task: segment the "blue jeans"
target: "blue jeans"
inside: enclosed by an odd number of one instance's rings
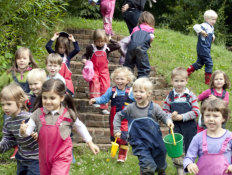
[[[143,12],[139,10],[132,8],[134,9],[129,9],[123,13],[123,17],[126,23],[129,30],[130,35],[131,34],[133,30],[133,28],[137,26],[139,17],[141,16],[139,15]]]
[[[39,166],[39,160],[31,159],[27,159],[23,158],[17,153],[15,157],[16,157],[17,163],[17,175],[40,175]]]
[[[205,72],[208,73],[212,73],[213,66],[213,62],[211,56],[198,55],[198,57],[197,61],[193,64],[191,65],[193,66],[195,70],[201,69],[203,66],[204,64],[205,66]]]

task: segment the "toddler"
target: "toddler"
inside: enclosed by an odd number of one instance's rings
[[[165,113],[160,106],[152,102],[152,97],[153,86],[151,81],[147,78],[139,78],[134,82],[133,87],[133,94],[136,101],[130,104],[123,110],[115,114],[114,121],[113,121],[115,137],[120,138],[121,136],[121,123],[124,118],[128,121],[128,131],[129,137],[128,141],[132,147],[133,154],[137,156],[139,160],[140,171],[141,175],[150,174],[154,174],[157,169],[159,175],[164,175],[166,167],[166,151],[162,136],[158,122],[158,119],[164,123],[168,125],[168,127],[173,128],[174,126],[170,114]]]
[[[0,153],[4,153],[12,148],[17,145],[18,146],[18,150],[15,156],[17,163],[17,175],[27,174],[34,175],[40,175],[39,166],[39,162],[38,158],[39,150],[37,141],[31,136],[26,137],[24,138],[20,136],[19,131],[21,122],[25,120],[28,121],[30,117],[30,113],[26,112],[23,108],[25,108],[25,102],[27,98],[25,93],[19,85],[12,83],[1,90],[0,96],[1,106],[4,113],[8,116],[5,121],[2,132],[3,136],[0,142]]]
[[[103,95],[110,86],[110,79],[108,66],[108,62],[109,62],[107,58],[109,53],[115,50],[121,49],[118,43],[111,40],[112,42],[108,44],[107,45],[108,39],[104,30],[98,29],[94,31],[93,36],[94,43],[86,47],[86,53],[82,56],[82,61],[84,65],[86,63],[86,59],[91,60],[93,63],[94,72],[94,76],[92,80],[89,82],[89,86],[90,98],[94,98]],[[102,109],[102,113],[108,115],[109,113],[108,109],[108,105],[105,105],[101,104],[100,109]]]
[[[112,80],[116,86],[108,88],[105,94],[100,97],[94,98],[93,98],[88,102],[91,104],[95,103],[98,104],[105,104],[109,102],[111,99],[111,108],[109,120],[111,137],[111,141],[114,142],[115,140],[113,132],[113,122],[115,114],[120,111],[125,107],[127,103],[130,103],[134,101],[134,99],[132,93],[130,93],[131,89],[128,85],[132,83],[134,78],[133,74],[128,68],[124,67],[120,67],[120,68],[115,69],[111,75]],[[119,145],[118,161],[121,162],[125,162],[125,161],[127,157],[127,153],[129,148],[126,140],[126,136],[128,132],[128,124],[127,120],[123,120],[121,124],[121,130],[122,136],[116,140]]]
[[[197,134],[192,140],[183,163],[185,171],[195,174],[204,175],[212,174],[210,175],[219,175],[232,174],[232,168],[231,161],[232,151],[231,153],[232,147],[232,133],[227,130],[222,128],[222,124],[226,122],[229,116],[229,112],[228,105],[221,99],[216,98],[214,99],[208,99],[202,104],[201,111],[205,124],[207,129]],[[197,163],[194,162],[197,157],[198,159]]]
[[[185,68],[180,67],[176,67],[172,72],[171,77],[173,88],[165,100],[163,107],[163,110],[172,115],[172,119],[174,122],[175,127],[174,128],[174,132],[182,134],[184,138],[184,148],[185,154],[187,151],[190,143],[192,139],[197,132],[197,125],[195,121],[195,120],[200,114],[199,107],[197,101],[197,97],[186,87],[188,80],[188,74]],[[177,173],[178,175],[182,175],[183,173],[183,157],[178,157],[180,158],[175,158],[174,157],[173,162],[177,169]]]
[[[56,32],[49,42],[46,44],[46,48],[49,54],[54,53],[58,53],[62,58],[63,59],[60,71],[59,72],[64,78],[66,82],[67,90],[73,97],[74,94],[74,89],[71,77],[72,75],[72,73],[70,69],[70,62],[71,60],[80,50],[78,43],[71,34],[67,34],[66,32],[59,32],[61,33]],[[72,41],[73,43],[74,48],[71,52],[70,48],[70,44],[69,41]],[[52,44],[56,39],[55,50],[52,49]]]
[[[134,28],[131,34],[131,39],[129,44],[128,45],[128,49],[126,55],[125,62],[123,65],[132,69],[133,70],[135,66],[136,65],[138,72],[138,77],[146,76],[148,77],[150,73],[150,65],[148,56],[147,51],[150,47],[150,43],[153,41],[154,37],[154,28],[155,21],[154,17],[151,13],[144,11],[139,18],[138,22],[138,26]]]
[[[52,79],[45,81],[42,87],[42,91],[37,100],[35,106],[36,110],[34,111],[27,124],[23,123],[22,124],[20,129],[20,133],[24,136],[30,135],[36,126],[38,128],[39,138],[38,137],[39,149],[40,171],[41,175],[50,174],[69,174],[70,165],[72,161],[72,141],[70,136],[71,132],[71,127],[73,126],[89,145],[91,149],[95,154],[99,152],[99,148],[92,142],[92,139],[88,132],[87,128],[85,126],[77,117],[76,109],[73,100],[71,96],[65,92],[65,85],[61,80],[57,79]]]
[[[214,27],[213,27],[216,22],[218,16],[216,12],[212,10],[207,10],[204,14],[204,18],[205,22],[201,24],[197,24],[193,26],[194,29],[198,35],[197,52],[197,56],[198,56],[197,60],[194,64],[190,65],[188,69],[187,68],[188,73],[188,77],[190,75],[196,70],[201,69],[205,64],[205,84],[209,84],[212,72],[213,67],[213,63],[210,52],[211,52],[211,45],[213,41],[214,43],[215,38],[214,31]]]

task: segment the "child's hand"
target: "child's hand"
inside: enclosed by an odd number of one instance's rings
[[[209,99],[217,99],[217,97],[211,94],[210,96],[209,94]]]
[[[213,42],[215,41],[215,36],[213,35],[212,43]]]
[[[225,173],[230,174],[228,173],[232,173],[232,165],[229,165]]]
[[[25,120],[23,120],[20,126],[20,130],[18,131],[20,131],[20,135],[26,135],[26,130],[28,126],[29,125],[25,124]]]
[[[30,135],[35,139],[33,140],[37,140],[38,138],[38,133],[36,132],[34,132]]]
[[[95,103],[97,101],[93,98],[89,100],[89,104],[91,105]]]
[[[194,163],[190,163],[187,167],[189,173],[197,174],[199,171],[198,166]]]
[[[167,126],[172,129],[174,128],[174,125],[172,121],[170,120],[167,121]]]
[[[99,147],[91,141],[90,140],[87,144],[89,145],[89,147],[91,150],[95,155],[99,153],[100,151]]]
[[[68,39],[72,41],[73,42],[75,42],[75,40],[72,34],[69,34],[69,35]]]
[[[178,112],[176,111],[174,111],[171,115],[173,121],[176,121],[177,119]]]
[[[59,36],[59,32],[56,32],[52,38],[50,39],[53,41],[55,41]]]
[[[179,113],[176,117],[176,120],[179,121],[183,120],[183,116],[180,114]]]
[[[81,63],[82,62],[85,66],[87,60],[86,59],[82,59]]]
[[[203,29],[200,33],[203,37],[207,37],[208,35]]]
[[[114,134],[115,137],[120,138],[121,136],[121,132],[118,132]]]
[[[126,5],[122,6],[122,10],[121,8],[122,12],[123,12],[127,11],[129,7],[129,4],[124,4]]]

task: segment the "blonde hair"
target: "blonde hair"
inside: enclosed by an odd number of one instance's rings
[[[229,89],[230,87],[230,82],[229,78],[226,74],[226,73],[220,70],[215,70],[217,71],[214,71],[210,80],[210,85],[209,83],[210,88],[215,88],[214,84],[214,80],[216,76],[216,75],[220,74],[224,74],[223,75],[225,81],[225,84],[223,85],[223,89]]]
[[[186,69],[182,67],[176,67],[178,68],[174,68],[172,71],[171,75],[171,79],[175,78],[173,77],[180,75],[178,76],[182,76],[187,79],[188,77],[188,73]]]
[[[205,10],[204,16],[204,20],[207,21],[209,19],[214,18],[218,18],[218,17],[217,13],[213,10],[207,10],[206,12]]]
[[[138,25],[145,23],[152,27],[155,25],[155,20],[154,16],[149,12],[146,11],[142,12],[138,20]]]
[[[101,29],[96,29],[93,33],[93,41],[96,41],[101,40],[107,43],[108,41],[108,37],[106,35],[105,31]]]
[[[50,63],[53,64],[57,64],[61,66],[61,65],[63,61],[62,57],[57,53],[52,53],[48,55],[46,59],[46,64]]]
[[[126,77],[129,82],[128,84],[130,84],[134,81],[135,77],[133,73],[131,72],[129,68],[125,67],[120,67],[116,69],[112,72],[111,77],[112,81],[114,81],[114,80],[119,73],[123,73],[125,76],[123,77]]]
[[[153,89],[153,85],[151,81],[147,78],[145,77],[141,77],[143,78],[139,78],[134,82],[132,88],[133,86],[133,90],[136,89],[144,89],[147,93],[151,93],[152,95]]]
[[[28,98],[27,96],[21,87],[15,83],[12,83],[7,86],[5,86],[2,90],[0,94],[0,100],[3,101],[1,100],[11,101],[15,101],[17,105],[20,109],[20,107],[25,107],[26,110],[26,106],[25,102]]]
[[[33,69],[30,71],[29,72],[27,76],[27,80],[29,83],[34,80],[35,81],[41,81],[43,85],[43,83],[47,80],[47,75],[45,70],[40,68],[35,68],[37,69]]]

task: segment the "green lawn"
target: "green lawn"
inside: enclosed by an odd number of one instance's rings
[[[170,81],[170,74],[172,69],[178,66],[187,67],[191,64],[196,61],[196,50],[197,36],[187,36],[177,32],[167,29],[155,28],[155,38],[149,51],[150,59],[151,64],[156,66],[158,73],[164,75],[169,83]],[[91,175],[95,174],[98,175],[119,175],[130,174],[132,175],[139,174],[139,169],[137,157],[133,156],[131,152],[129,153],[128,160],[125,164],[119,164],[114,160],[107,161],[110,155],[108,152],[104,151],[94,157],[87,148],[75,148],[75,155],[77,162],[76,164],[72,165],[70,174]],[[212,45],[212,56],[214,63],[214,70],[220,69],[226,72],[230,78],[232,77],[232,73],[229,68],[232,66],[231,62],[232,58],[232,52],[227,51],[224,46]],[[89,20],[78,18],[64,18],[65,25],[61,23],[62,24],[57,25],[57,31],[65,30],[68,28],[89,28],[93,29],[102,28],[102,20]],[[197,95],[208,88],[204,83],[204,70],[196,71],[189,79],[188,87]],[[10,152],[0,155],[0,162],[6,162],[1,164],[0,169],[0,174],[15,174],[16,163],[9,160]],[[125,22],[113,21],[113,30],[118,34],[125,35],[129,35]],[[167,157],[168,164],[167,173],[169,175],[175,175],[175,170],[172,165],[171,159]],[[231,121],[229,121],[227,125],[228,128],[232,128]],[[231,107],[231,98],[230,99],[230,109]],[[54,34],[48,34],[51,36]]]

